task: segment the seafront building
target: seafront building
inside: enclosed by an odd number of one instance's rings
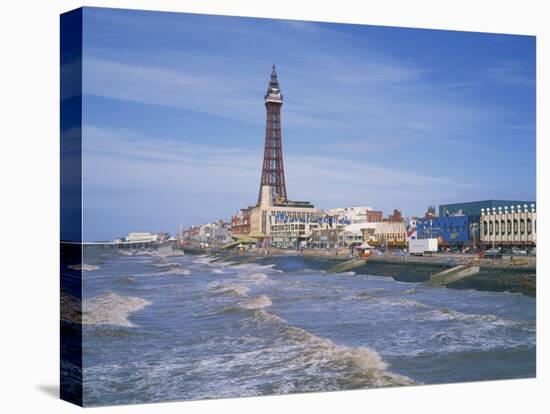
[[[490,247],[518,247],[523,248],[534,247],[536,244],[536,228],[537,220],[535,204],[519,204],[495,208],[495,207],[481,209],[481,240],[484,245]]]
[[[482,227],[481,220],[483,212],[503,210],[504,207],[515,206],[534,205],[533,201],[509,200],[483,200],[477,201],[443,204],[439,206],[439,217],[433,214],[427,213],[425,217],[417,219],[417,226],[418,238],[422,239],[434,237],[440,239],[440,245],[459,248],[472,247],[476,248],[486,243],[488,235]],[[506,241],[506,237],[502,241]]]
[[[235,214],[231,217],[231,224],[230,231],[231,235],[248,235],[250,232],[250,219],[252,207],[250,207],[241,209]]]
[[[471,227],[470,217],[463,214],[457,215],[438,217],[438,216],[427,218],[417,218],[417,235],[418,239],[438,238],[441,244],[461,246],[474,240],[476,228]]]
[[[256,204],[239,210],[232,216],[229,224],[222,220],[190,227],[181,237],[207,246],[244,247],[254,246],[334,248],[352,247],[363,243],[391,248],[404,248],[410,240],[436,238],[441,248],[460,248],[485,246],[489,243],[500,246],[527,246],[536,244],[536,215],[533,202],[513,200],[488,200],[443,204],[437,209],[431,205],[423,217],[404,218],[400,209],[395,209],[387,217],[383,217],[383,212],[368,206],[347,206],[330,208],[326,212],[316,207],[310,201],[292,201],[288,199],[283,156],[281,117],[283,97],[274,65],[264,100],[266,115],[265,140],[260,185]]]
[[[376,223],[377,225],[374,232],[374,240],[381,245],[385,245],[398,247],[402,247],[406,246],[407,234],[407,230],[405,220],[399,221],[387,221],[380,223]]]
[[[354,207],[344,207],[332,208],[327,210],[327,214],[331,216],[335,216],[339,219],[345,220],[350,222],[350,224],[359,223],[365,223],[369,221],[369,217],[373,216],[368,214],[373,211],[372,207],[364,206],[358,206]],[[378,221],[382,221],[381,219]]]

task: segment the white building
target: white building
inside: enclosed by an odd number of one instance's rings
[[[348,207],[332,208],[327,211],[327,215],[336,216],[340,219],[349,220],[351,224],[356,223],[363,223],[367,222],[367,211],[373,211],[373,208],[368,206],[357,206],[353,207]]]
[[[481,209],[480,226],[480,235],[482,243],[487,245],[504,246],[532,246],[536,245],[536,212],[534,203],[529,206],[525,205],[509,206],[494,208]]]
[[[374,234],[376,240],[382,244],[386,243],[393,244],[405,244],[407,236],[406,225],[404,221],[390,222],[392,221],[385,221],[387,222],[375,223],[377,225]]]
[[[291,202],[277,203],[273,201],[271,186],[262,186],[262,190],[260,204],[252,209],[250,217],[250,235],[253,237],[266,238],[271,245],[286,247],[297,246],[299,242],[307,240],[314,229],[319,228],[324,215],[323,211],[315,208],[312,204],[305,202]]]
[[[347,246],[353,243],[359,243],[373,241],[375,240],[375,233],[377,228],[380,223],[361,222],[363,223],[353,223],[342,227],[341,232],[342,245]]]

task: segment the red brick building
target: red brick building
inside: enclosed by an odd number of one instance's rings
[[[245,235],[250,233],[250,222],[251,208],[244,209],[240,209],[236,214],[231,217],[231,226],[230,230],[232,235],[243,234]]]
[[[382,222],[383,220],[383,213],[384,212],[380,211],[367,210],[366,215],[366,221],[370,223],[378,222]]]
[[[400,210],[398,209],[394,209],[393,213],[388,216],[388,219],[387,219],[383,221],[394,222],[399,222],[403,221],[403,218]]]

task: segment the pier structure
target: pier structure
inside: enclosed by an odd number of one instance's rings
[[[154,241],[108,241],[86,242],[61,242],[62,244],[71,245],[79,245],[85,248],[94,247],[102,249],[136,249],[147,248],[159,245],[159,242]]]

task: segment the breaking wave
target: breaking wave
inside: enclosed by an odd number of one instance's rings
[[[184,269],[177,267],[173,268],[171,268],[168,270],[162,272],[156,273],[159,275],[190,275],[191,273],[191,271],[187,269]]]
[[[64,290],[62,288],[60,296],[60,308],[61,312],[60,316],[61,320],[77,324],[81,324],[81,301]]]
[[[239,278],[246,280],[260,282],[266,280],[268,277],[268,275],[264,273],[256,273],[248,274],[244,273],[246,274],[238,274]]]
[[[404,376],[388,371],[388,366],[376,351],[364,346],[354,347],[338,345],[328,339],[317,336],[304,329],[290,325],[283,319],[262,309],[256,311],[253,317],[257,322],[274,324],[276,328],[281,330],[286,342],[285,353],[292,355],[292,363],[299,371],[301,379],[293,382],[290,389],[281,390],[287,392],[297,391],[291,388],[296,387],[300,390],[325,390],[347,388],[378,387],[394,385],[405,385],[414,384],[414,381]],[[308,384],[299,384],[299,381],[307,382],[308,375],[316,379]]]
[[[454,321],[477,322],[506,322],[505,320],[501,319],[494,315],[488,314],[469,314],[445,308],[432,309],[433,310],[416,315],[415,318],[420,321]]]
[[[258,297],[245,302],[242,302],[240,305],[241,308],[251,310],[258,309],[262,309],[266,307],[272,306],[272,302],[270,298],[266,295],[262,295]]]
[[[207,288],[214,291],[219,293],[232,295],[239,296],[244,296],[249,290],[249,288],[245,286],[236,284],[226,284],[218,282],[212,282],[207,285]]]
[[[90,300],[84,301],[82,316],[82,323],[89,325],[112,325],[128,327],[136,327],[127,319],[131,314],[144,308],[152,304],[151,302],[142,298],[121,296],[112,292],[107,292]]]
[[[135,254],[135,252],[134,251],[124,250],[120,250],[119,253],[120,255],[125,256],[134,256]]]
[[[181,265],[180,263],[174,262],[162,262],[158,263],[154,263],[153,266],[158,267],[180,267]]]
[[[275,273],[282,273],[282,271],[277,269],[274,269],[275,264],[260,265],[260,264],[255,263],[233,264],[229,262],[227,263],[231,265],[232,265],[233,268],[240,270],[255,272],[256,271],[261,271]]]
[[[95,265],[86,264],[82,263],[84,264],[70,265],[67,267],[74,270],[83,271],[93,271],[98,270],[101,268],[99,266]]]

